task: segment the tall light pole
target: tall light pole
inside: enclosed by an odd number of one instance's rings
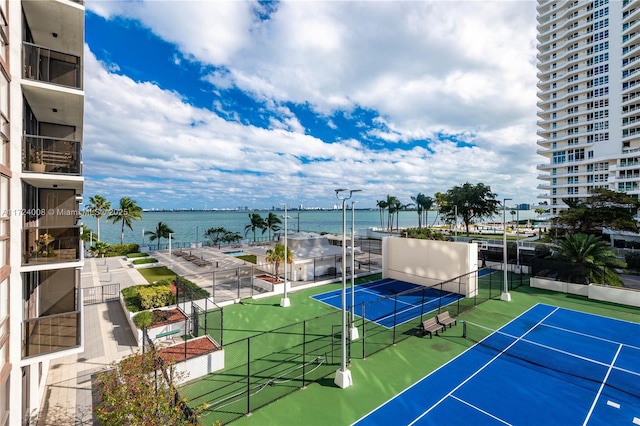
[[[457,205],[455,205],[454,208],[454,221],[455,219],[454,231],[455,239],[457,239],[457,217],[458,213],[457,209]]]
[[[519,256],[519,214],[520,206],[516,204],[516,271],[519,275],[521,271]]]
[[[503,201],[503,262],[504,284],[504,289],[501,295],[501,300],[507,301],[511,301],[511,297],[508,288],[507,262],[507,257],[506,222],[506,201],[513,200],[510,198],[504,198]]]
[[[284,204],[284,294],[281,300],[280,306],[285,307],[290,307],[290,301],[287,295],[287,276],[288,254],[288,248],[287,237],[288,239],[287,221],[288,217],[287,212],[287,206],[288,205]]]
[[[346,342],[347,327],[346,302],[346,270],[345,266],[346,262],[346,206],[345,201],[351,198],[354,193],[360,190],[350,190],[348,196],[341,195],[341,193],[348,190],[342,188],[335,190],[337,198],[342,201],[342,276],[342,299],[341,297],[342,307],[341,336],[341,367],[337,370],[334,383],[341,388],[346,388],[352,385],[352,379],[351,372],[347,369]]]
[[[349,326],[351,340],[355,340],[359,338],[358,328],[355,325],[354,311],[355,301],[354,283],[355,279],[355,205],[356,201],[352,201],[352,208],[351,217],[352,221],[351,226],[351,292],[350,315],[350,328]]]
[[[199,226],[196,226],[196,248],[198,245],[198,240]]]

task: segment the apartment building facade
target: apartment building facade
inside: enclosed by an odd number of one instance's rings
[[[83,73],[84,21],[84,0],[0,0],[0,192],[0,425],[35,424],[44,395],[46,378],[51,360],[83,351],[83,317],[80,272],[83,264],[80,216],[81,197],[84,184],[81,162],[84,106]]]
[[[585,199],[594,188],[604,188],[625,192],[637,198],[640,191],[640,71],[640,2],[631,0],[615,1],[604,0],[574,1],[538,0],[537,12],[539,127],[538,152],[546,161],[538,166],[541,193],[538,197],[540,203],[547,202],[551,214],[555,215],[567,207],[563,199]]]

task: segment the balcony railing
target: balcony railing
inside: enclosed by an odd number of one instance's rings
[[[23,264],[41,264],[71,262],[75,262],[81,260],[81,250],[80,227],[31,227],[23,229]]]
[[[41,317],[39,318],[24,320],[24,327],[23,357],[27,357],[45,354],[69,349],[80,346],[81,342],[81,312],[79,311],[65,313]]]
[[[23,171],[28,172],[33,172],[63,174],[78,175],[82,175],[81,160],[81,142],[67,139],[61,139],[41,136],[27,135],[23,139]]]
[[[82,87],[82,78],[81,58],[67,53],[56,51],[29,43],[23,41],[23,78],[35,80],[81,89]]]

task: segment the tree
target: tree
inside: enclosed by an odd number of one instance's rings
[[[267,262],[274,264],[274,269],[275,273],[274,278],[278,279],[279,273],[279,265],[285,261],[285,249],[283,244],[276,243],[274,247],[267,250],[266,253],[266,258]],[[289,247],[287,247],[287,258],[286,263],[291,264],[293,263],[293,253]]]
[[[455,218],[455,214],[457,209],[457,215],[461,217],[464,224],[467,236],[469,236],[469,225],[475,221],[490,217],[498,213],[500,202],[496,200],[496,194],[492,192],[490,187],[481,183],[474,185],[468,182],[460,186],[455,186],[447,191],[443,198],[444,204],[440,208],[441,214],[445,216],[448,221],[452,222]]]
[[[411,198],[415,205],[417,209],[418,219],[418,228],[422,228],[423,218],[424,215],[424,223],[426,227],[428,220],[428,211],[432,206],[434,202],[434,199],[419,192],[416,196],[412,196]]]
[[[263,217],[258,213],[253,213],[248,215],[250,219],[250,224],[245,226],[245,237],[251,230],[253,233],[253,241],[256,242],[256,230],[261,229],[263,235],[267,226]]]
[[[380,214],[380,219],[381,229],[385,229],[383,220],[384,212],[387,208],[388,206],[385,200],[378,200],[377,203],[377,207],[379,208]]]
[[[89,248],[89,252],[93,254],[94,256],[99,257],[107,253],[108,250],[110,246],[106,243],[101,241],[97,241]]]
[[[142,350],[144,354],[145,349],[147,334],[147,328],[153,324],[153,313],[150,311],[143,311],[138,313],[133,317],[133,321],[137,328],[141,329],[143,333],[143,337]]]
[[[438,219],[440,217],[444,222],[444,216],[442,216],[442,207],[446,205],[447,204],[446,195],[446,194],[440,192],[436,192],[434,195],[434,203],[436,207],[437,211],[436,218],[435,216],[434,221],[432,225],[433,226]]]
[[[512,222],[515,222],[516,217],[517,213],[516,210],[510,210],[510,214],[512,217]],[[516,226],[518,225],[517,223]]]
[[[591,196],[585,200],[567,199],[563,200],[569,208],[560,212],[552,221],[553,225],[561,230],[568,230],[575,233],[601,234],[603,229],[609,229],[623,231],[638,232],[638,227],[634,217],[640,207],[640,202],[624,193],[601,188],[590,191]]]
[[[146,231],[145,234],[150,236],[150,241],[158,240],[158,251],[160,248],[160,240],[163,238],[168,238],[175,232],[170,228],[163,222],[158,222],[158,224],[155,231]]]
[[[81,226],[82,230],[81,239],[86,243],[92,243],[94,233],[92,229],[90,229],[87,225],[83,224]]]
[[[108,213],[111,207],[110,202],[106,198],[99,195],[95,195],[89,198],[90,203],[84,207],[89,211],[90,215],[95,217],[97,221],[97,240],[100,241],[100,223],[101,219],[104,215]]]
[[[596,235],[578,233],[576,234],[568,234],[555,246],[556,251],[554,258],[564,261],[580,264],[584,266],[586,271],[589,282],[599,283],[618,286],[623,286],[622,281],[614,268],[622,268],[626,267],[626,263],[617,258],[610,246]]]
[[[226,231],[222,237],[221,237],[220,241],[226,243],[234,243],[242,239],[242,236],[238,233],[230,231]]]
[[[269,231],[268,236],[268,240],[271,241],[271,232],[276,232],[280,230],[280,226],[279,226],[282,222],[280,218],[275,214],[272,212],[270,212],[267,217],[265,222],[265,226],[268,231]]]
[[[387,199],[385,201],[388,213],[387,228],[392,231],[393,230],[394,216],[401,208],[402,204],[396,196],[387,195]]]
[[[205,237],[210,239],[213,245],[218,245],[218,244],[226,233],[229,232],[223,227],[212,227],[205,231],[204,235]]]
[[[101,424],[130,426],[139,425],[188,425],[192,424],[190,419],[186,419],[181,407],[185,404],[184,400],[175,400],[176,393],[175,386],[185,375],[173,370],[173,365],[162,363],[156,351],[152,350],[144,354],[133,355],[113,364],[112,369],[97,373],[96,380],[99,401],[96,405],[94,411],[97,418]]]
[[[537,208],[534,210],[536,214],[540,216],[548,212],[548,210],[541,208]]]
[[[124,244],[124,229],[126,225],[131,230],[133,230],[132,223],[133,220],[142,220],[142,208],[137,205],[136,201],[128,197],[121,197],[118,208],[114,210],[107,216],[106,220],[115,224],[118,222],[122,222],[121,231],[121,237],[120,244]]]

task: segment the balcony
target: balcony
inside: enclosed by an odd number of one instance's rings
[[[81,343],[81,312],[77,311],[30,319],[24,321],[24,333],[25,339],[23,343],[23,357],[35,356],[79,347]]]
[[[23,285],[23,333],[22,356],[28,357],[75,348],[81,346],[81,335],[82,295],[79,291],[80,285],[80,271],[74,267],[61,269],[25,272],[21,274]]]
[[[26,135],[23,139],[23,171],[45,173],[74,175],[77,176],[82,175],[81,158],[81,143],[75,140],[63,139],[40,136]]]
[[[33,80],[50,83],[72,88],[82,89],[82,70],[80,57],[65,53],[56,51],[29,43],[23,41],[23,78]]]
[[[77,262],[81,260],[81,250],[80,227],[29,227],[23,229],[23,247],[22,251],[23,265],[44,264],[72,262]],[[62,214],[73,214],[73,212],[62,211],[57,213]],[[53,215],[57,212],[49,212]],[[31,213],[27,210],[26,214]]]

